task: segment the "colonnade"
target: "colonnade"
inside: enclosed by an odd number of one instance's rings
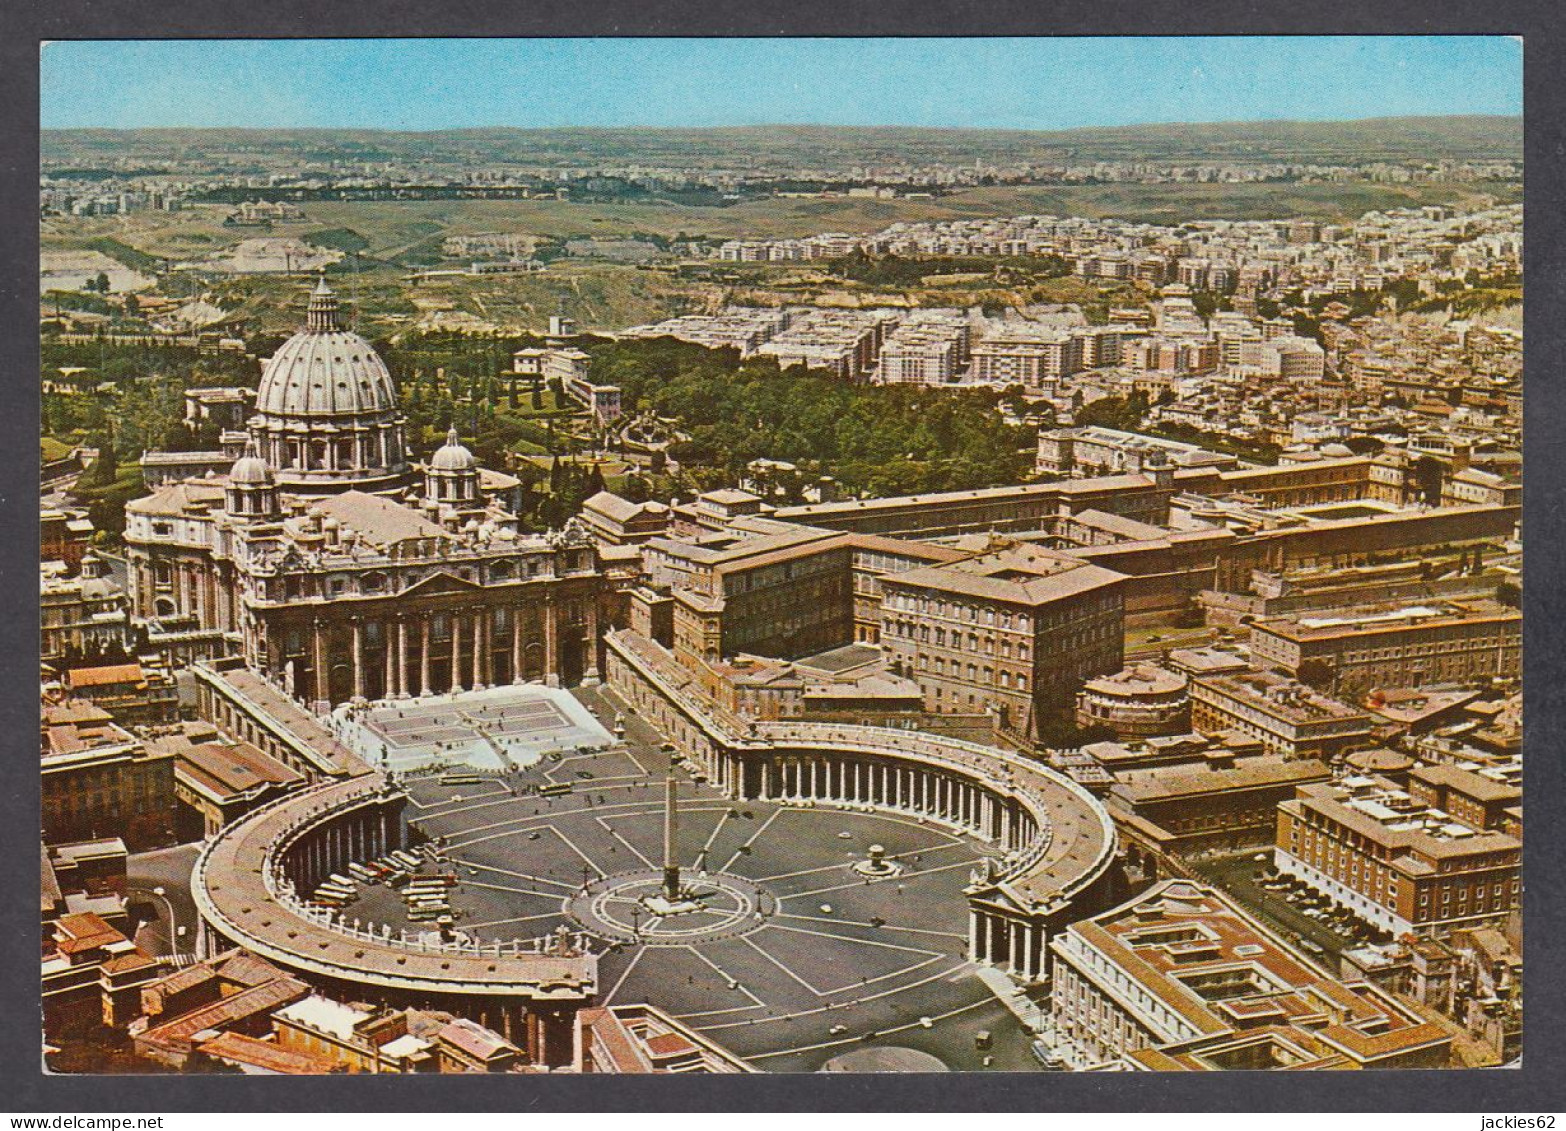
[[[914,762],[902,762],[821,752],[805,753],[783,752],[760,765],[759,799],[798,803],[820,802],[862,804],[937,821],[957,827],[1010,853],[1031,842],[1038,829],[1033,817],[1019,803],[972,780]],[[731,759],[720,759],[720,788],[734,771],[722,767]]]
[[[288,846],[282,858],[284,874],[300,892],[308,892],[334,872],[343,872],[349,862],[362,862],[376,858],[406,844],[405,829],[401,817],[401,798],[394,802],[374,802],[344,813],[307,831],[293,844]]]
[[[1047,932],[1042,922],[1014,917],[969,901],[969,955],[975,962],[986,963],[1005,970],[1025,980],[1042,980],[1047,972]]]

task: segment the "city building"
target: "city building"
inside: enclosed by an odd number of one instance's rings
[[[1315,758],[1331,763],[1353,750],[1371,745],[1372,724],[1368,714],[1287,677],[1269,671],[1247,671],[1238,673],[1211,675],[1191,679],[1190,688],[1192,726],[1203,734],[1218,735],[1232,730],[1260,741],[1268,751],[1290,758]]]
[[[62,674],[61,682],[68,697],[95,703],[124,725],[157,725],[171,722],[178,716],[178,692],[172,670],[150,658],[147,662],[138,661],[69,668]]]
[[[1120,670],[1123,657],[1123,575],[1056,553],[1021,544],[994,553],[941,565],[926,566],[883,577],[881,641],[893,671],[916,681],[924,692],[926,711],[939,713],[999,709],[1004,727],[1027,734],[1070,708],[1078,688],[1088,679]]]
[[[1320,680],[1345,697],[1359,697],[1371,691],[1446,683],[1471,684],[1518,677],[1521,671],[1522,611],[1489,600],[1368,605],[1332,613],[1255,621],[1251,627],[1251,650],[1256,661],[1297,678],[1315,671]]]
[[[309,995],[309,987],[259,956],[233,948],[175,970],[141,987],[140,1014],[129,1028],[136,1054],[175,1070],[182,1070],[205,1043],[224,1032],[257,1039],[272,1035],[274,1011]]]
[[[64,914],[54,924],[50,937],[45,940],[41,962],[41,987],[45,1033],[54,1036],[97,1028],[126,1029],[139,1010],[141,989],[162,974],[166,964],[146,952],[94,912]]]
[[[41,714],[42,827],[44,838],[53,843],[119,836],[136,852],[173,843],[177,818],[173,753],[152,751],[138,738],[115,723],[109,713],[88,700],[45,701]]]
[[[1036,470],[1042,474],[1083,478],[1141,473],[1160,466],[1230,470],[1238,466],[1235,457],[1206,450],[1197,445],[1093,425],[1080,427],[1067,427],[1040,432]]]
[[[87,551],[96,528],[85,511],[72,508],[43,507],[39,511],[40,560],[63,562],[69,570],[76,570]]]
[[[41,845],[41,924],[45,941],[51,937],[58,921],[65,915],[91,913],[114,929],[125,933],[130,927],[127,905],[127,846],[118,836],[93,840]]]
[[[122,654],[131,641],[129,603],[127,595],[109,574],[105,564],[89,551],[81,557],[79,573],[74,577],[68,575],[68,567],[59,560],[41,563],[40,608],[40,658],[47,663],[63,660],[77,660],[117,652]]]
[[[1219,742],[1188,750],[1182,758],[1153,765],[1114,765],[1123,759],[1105,757],[1104,743],[1084,748],[1110,771],[1113,781],[1108,792],[1109,804],[1127,841],[1161,856],[1184,856],[1270,846],[1276,837],[1276,805],[1293,797],[1299,785],[1328,781],[1331,773],[1327,766],[1313,758],[1288,758],[1254,748],[1236,750]]]
[[[1340,982],[1313,965],[1217,889],[1183,879],[1166,880],[1121,906],[1072,924],[1051,943],[1053,1027],[1078,1051],[1078,1065],[1161,1071],[1292,1069],[1438,1068],[1448,1066],[1452,1041],[1449,1033],[1371,982]]]
[[[1087,680],[1076,699],[1076,723],[1079,728],[1107,728],[1120,740],[1169,734],[1180,734],[1189,731],[1190,709],[1188,679],[1183,673],[1148,664],[1133,664],[1116,673]]]
[[[1295,798],[1279,804],[1275,860],[1278,870],[1300,881],[1368,923],[1395,936],[1428,935],[1454,928],[1502,922],[1520,906],[1521,840],[1492,828],[1474,826],[1383,779],[1352,775],[1337,782],[1302,786]]]

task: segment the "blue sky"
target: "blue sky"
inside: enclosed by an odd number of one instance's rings
[[[1507,37],[1326,37],[1214,38],[329,40],[53,42],[42,51],[41,121],[44,128],[181,126],[350,127],[427,130],[491,126],[710,126],[772,123],[1056,129],[1151,122],[1353,118],[1422,114],[1521,113],[1522,43]]]

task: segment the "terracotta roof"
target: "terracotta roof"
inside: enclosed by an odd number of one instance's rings
[[[153,957],[138,949],[134,952],[118,955],[102,963],[102,969],[109,973],[122,973],[140,968],[155,967],[160,964]]]
[[[326,1074],[337,1070],[338,1066],[331,1060],[283,1048],[274,1042],[255,1038],[232,1032],[224,1032],[198,1045],[202,1052],[217,1059],[248,1065],[271,1073],[297,1075]]]
[[[215,1030],[261,1013],[269,1014],[280,1007],[305,996],[309,990],[304,984],[288,977],[281,977],[252,987],[181,1015],[142,1034],[142,1039],[155,1044],[176,1045],[188,1043],[196,1034],[209,1029]]]
[[[90,912],[62,915],[57,923],[57,947],[62,953],[73,954],[115,943],[127,941],[123,934],[111,926],[98,915]]]
[[[1027,606],[1033,606],[1074,596],[1121,582],[1124,575],[1065,556],[1033,550],[1026,547],[1016,547],[993,555],[936,566],[923,567],[886,577],[884,584],[924,588]]]
[[[482,1060],[487,1060],[501,1054],[519,1051],[497,1033],[471,1020],[460,1018],[449,1023],[437,1033],[437,1039],[467,1054]]]
[[[1324,764],[1314,759],[1289,760],[1277,755],[1264,755],[1259,757],[1236,759],[1231,765],[1212,767],[1196,761],[1140,769],[1116,771],[1117,784],[1112,791],[1133,801],[1143,802],[1219,792],[1275,786],[1290,786],[1305,782],[1329,780],[1330,772]]]
[[[450,535],[443,527],[428,520],[418,511],[389,499],[359,491],[349,491],[325,498],[311,504],[327,517],[337,519],[345,527],[356,531],[367,544],[383,547],[411,539],[424,538],[448,539]]]
[[[143,678],[143,669],[139,663],[130,663],[89,668],[74,669],[66,673],[66,683],[73,688],[101,686],[124,683],[140,682]]]
[[[304,781],[303,775],[248,743],[227,743],[212,742],[192,745],[181,751],[176,768],[181,775],[204,787],[220,800],[227,800],[259,786],[269,784],[290,785]]]

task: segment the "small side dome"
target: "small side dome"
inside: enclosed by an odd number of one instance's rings
[[[259,456],[253,440],[247,446],[245,454],[234,463],[229,474],[229,482],[234,485],[255,486],[273,486],[274,479],[271,467]]]
[[[461,443],[457,431],[453,425],[448,432],[446,444],[435,452],[430,463],[430,470],[442,472],[470,472],[477,469],[477,462],[471,451]]]

